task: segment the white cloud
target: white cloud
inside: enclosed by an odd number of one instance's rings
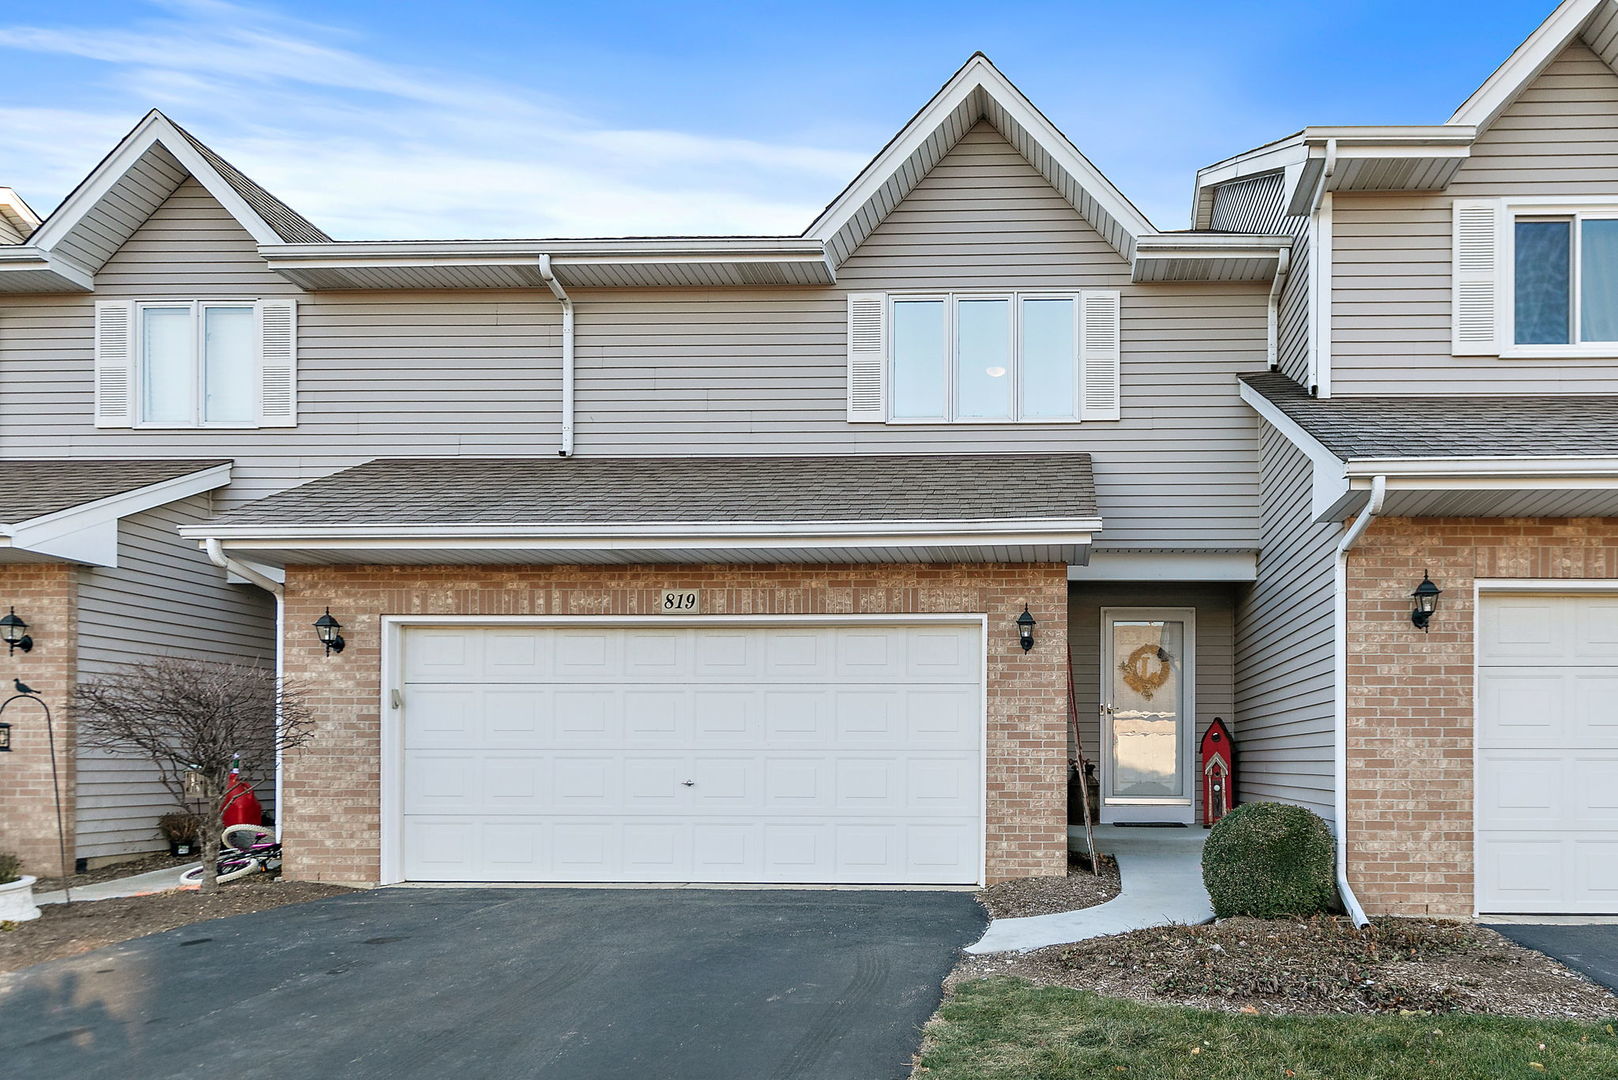
[[[0,26],[0,48],[85,61],[106,75],[81,101],[52,108],[0,104],[0,178],[43,207],[61,198],[149,107],[159,107],[334,236],[348,239],[684,233],[797,233],[864,163],[864,155],[838,149],[673,131],[616,130],[591,122],[587,110],[533,89],[390,64],[368,56],[346,31],[220,0],[168,0],[157,16],[113,29]]]

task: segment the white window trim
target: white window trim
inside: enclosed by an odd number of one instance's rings
[[[887,292],[885,317],[891,341],[895,321],[894,307],[897,302],[936,301],[944,302],[945,334],[945,399],[948,416],[925,418],[899,417],[894,414],[894,390],[897,386],[897,349],[889,346],[885,376],[888,388],[885,423],[892,425],[973,426],[1077,425],[1083,422],[1083,309],[1082,290],[932,290]],[[1010,308],[1009,335],[1010,418],[958,417],[957,306],[961,300],[1008,300]],[[1072,417],[1021,417],[1022,393],[1022,300],[1070,300],[1073,305],[1073,369],[1074,391]]]
[[[1519,197],[1501,200],[1501,212],[1498,218],[1496,274],[1498,303],[1497,316],[1500,329],[1500,358],[1508,359],[1618,359],[1618,341],[1538,345],[1516,344],[1515,339],[1515,227],[1518,218],[1568,217],[1574,221],[1570,239],[1572,264],[1570,334],[1577,337],[1582,316],[1579,273],[1579,222],[1585,219],[1618,219],[1618,197],[1585,197],[1573,200],[1556,197]]]
[[[261,426],[262,404],[262,344],[258,337],[258,310],[261,297],[190,297],[170,299],[145,299],[134,302],[131,332],[132,406],[132,429],[153,431],[230,430],[255,430]],[[255,335],[251,381],[253,392],[253,415],[245,421],[207,421],[203,419],[206,404],[203,374],[204,321],[200,313],[209,307],[247,307],[254,311]],[[189,423],[145,420],[146,372],[144,313],[147,309],[185,307],[190,309],[193,335],[192,412],[195,419]]]

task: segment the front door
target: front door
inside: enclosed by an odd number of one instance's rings
[[[1102,612],[1101,732],[1102,754],[1101,821],[1106,822],[1156,822],[1189,824],[1195,821],[1193,767],[1195,614],[1193,609],[1106,608]]]

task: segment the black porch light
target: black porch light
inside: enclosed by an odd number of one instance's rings
[[[1034,642],[1033,632],[1036,622],[1029,611],[1026,603],[1024,610],[1016,619],[1020,645],[1025,653],[1032,649]]]
[[[341,653],[345,646],[345,642],[340,633],[341,624],[332,617],[328,607],[325,612],[314,624],[319,639],[324,646],[328,656],[334,651]]]
[[[1428,633],[1428,624],[1437,606],[1438,598],[1443,591],[1432,582],[1428,573],[1424,570],[1424,578],[1411,595],[1415,604],[1410,616],[1414,626]]]
[[[11,752],[11,729],[12,725],[8,722],[0,721],[0,752]]]
[[[27,623],[16,615],[14,607],[12,607],[7,615],[0,618],[0,639],[4,640],[8,647],[8,654],[18,649],[26,652],[31,651],[33,644],[32,638],[27,634]]]

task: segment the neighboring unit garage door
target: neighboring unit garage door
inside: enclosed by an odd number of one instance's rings
[[[1482,600],[1479,649],[1477,903],[1482,912],[1618,914],[1618,596],[1485,596]]]
[[[982,647],[980,626],[869,625],[406,628],[403,632],[402,872],[407,881],[490,881],[848,883],[976,883],[982,862]]]

